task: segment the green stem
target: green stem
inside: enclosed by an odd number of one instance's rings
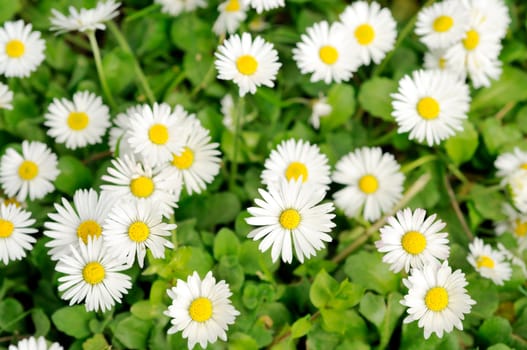
[[[157,10],[161,7],[159,4],[154,3],[140,10],[135,12],[124,19],[124,22],[127,23],[134,21],[143,17]]]
[[[231,165],[229,187],[231,191],[234,189],[236,182],[238,162],[238,140],[240,136],[241,126],[241,120],[243,117],[245,112],[244,110],[245,108],[244,103],[245,101],[243,97],[240,97],[238,101],[238,112],[236,116],[235,123],[234,135],[233,144],[233,159]]]
[[[96,67],[98,74],[99,79],[104,93],[108,102],[113,109],[116,109],[116,104],[110,89],[109,88],[104,71],[102,65],[101,56],[98,44],[95,35],[95,31],[89,31],[87,34],[89,39],[95,61]]]
[[[423,165],[429,162],[433,161],[437,159],[437,156],[432,154],[427,154],[411,162],[406,164],[401,167],[401,172],[405,174],[409,173],[410,171]]]

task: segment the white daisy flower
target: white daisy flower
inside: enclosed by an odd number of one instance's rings
[[[45,42],[41,37],[40,31],[32,31],[32,24],[26,24],[21,20],[14,22],[10,21],[4,23],[0,30],[0,73],[8,77],[28,77],[41,64],[45,57],[44,53],[45,49]]]
[[[402,196],[404,177],[397,162],[392,154],[382,152],[381,148],[376,147],[372,148],[363,147],[347,154],[338,161],[333,176],[333,181],[346,186],[333,195],[336,206],[344,211],[345,215],[349,217],[357,216],[362,210],[364,218],[370,222],[380,218],[381,214],[390,210]]]
[[[36,240],[33,235],[38,230],[30,226],[35,225],[35,219],[31,218],[31,213],[13,204],[6,205],[0,202],[0,260],[6,265],[11,261],[20,260],[26,256],[26,251],[30,251]]]
[[[427,70],[443,70],[455,75],[460,81],[465,81],[466,75],[465,67],[462,64],[461,66],[453,64],[453,62],[446,57],[447,49],[434,49],[429,51],[425,52],[424,57],[424,68]]]
[[[518,170],[520,169],[527,170],[527,152],[515,147],[513,151],[504,153],[499,155],[496,160],[494,164],[497,169],[497,176],[504,178],[508,177]]]
[[[436,220],[436,213],[426,218],[426,211],[422,209],[416,209],[413,213],[409,207],[396,213],[396,217],[392,216],[388,218],[387,224],[380,229],[380,240],[375,242],[375,244],[379,252],[386,253],[383,257],[383,262],[391,264],[390,269],[396,273],[404,269],[405,272],[409,272],[411,268],[421,268],[431,262],[437,262],[449,258],[448,233],[439,231],[444,229],[446,225],[442,220]]]
[[[511,278],[512,270],[510,264],[504,260],[507,258],[497,250],[493,250],[491,246],[486,244],[480,238],[475,238],[474,241],[469,244],[469,249],[470,251],[467,259],[472,266],[484,277],[492,280],[497,285],[503,285],[505,280],[506,281]]]
[[[425,265],[423,269],[412,269],[409,277],[403,280],[404,285],[409,289],[408,293],[400,303],[408,307],[407,311],[409,315],[402,322],[407,323],[417,320],[419,328],[424,328],[424,336],[427,340],[433,332],[437,335],[440,339],[445,331],[448,333],[452,331],[454,327],[460,330],[464,329],[461,321],[464,319],[464,314],[470,313],[472,306],[476,303],[467,293],[465,287],[468,283],[465,278],[465,274],[459,269],[453,272],[451,268],[446,261],[441,265],[438,263],[432,263]]]
[[[170,169],[166,166],[160,167],[152,167],[148,164],[135,161],[127,156],[112,160],[112,166],[107,169],[108,174],[102,176],[102,180],[108,183],[101,186],[103,193],[108,192],[109,197],[119,198],[121,202],[136,201],[143,198],[151,203],[157,204],[163,216],[168,218],[173,214],[173,210],[177,207],[177,203],[181,190],[181,183]]]
[[[15,345],[10,345],[8,350],[63,350],[63,347],[58,343],[52,343],[49,347],[45,338],[41,336],[41,337],[36,338],[32,336],[21,340]]]
[[[165,248],[173,249],[174,245],[164,237],[171,237],[171,230],[175,230],[178,225],[162,223],[162,216],[155,203],[146,202],[145,199],[133,202],[124,202],[120,205],[114,207],[108,216],[104,225],[103,233],[103,237],[108,248],[116,252],[119,258],[126,260],[129,266],[133,265],[136,257],[140,268],[143,267],[147,247],[151,251],[154,258],[164,258]]]
[[[44,125],[49,128],[47,134],[55,139],[56,143],[65,143],[66,148],[75,149],[89,145],[100,143],[110,124],[109,108],[103,104],[101,97],[87,91],[74,93],[72,101],[65,99],[54,98],[45,115],[45,120]]]
[[[320,95],[318,99],[316,99],[311,103],[312,113],[309,120],[312,125],[315,129],[319,129],[320,125],[320,118],[328,116],[332,111],[332,106],[328,102],[326,96]]]
[[[265,11],[271,10],[280,7],[285,7],[285,0],[242,0],[246,5],[250,5],[252,8],[256,9],[257,13],[261,13]]]
[[[241,0],[228,0],[218,5],[219,16],[214,23],[212,28],[213,32],[220,36],[221,35],[225,35],[227,33],[231,34],[235,32],[239,27],[241,22],[242,22],[247,18],[246,11],[247,11],[246,4]]]
[[[506,221],[497,222],[495,226],[495,230],[497,235],[501,235],[507,232],[512,233],[517,240],[521,251],[527,244],[527,213],[522,213],[518,211],[508,203],[504,203],[502,207],[502,211],[507,217]]]
[[[405,75],[399,82],[398,92],[392,95],[393,115],[399,127],[398,133],[410,132],[409,139],[416,139],[420,142],[425,141],[430,147],[454,135],[457,131],[461,131],[463,120],[467,118],[470,101],[469,87],[452,74],[444,71],[429,71],[419,70],[413,72],[411,76]]]
[[[103,232],[103,225],[111,209],[117,198],[109,196],[104,193],[99,196],[94,189],[85,190],[81,188],[74,193],[72,206],[63,196],[62,204],[54,203],[56,213],[48,213],[49,220],[44,223],[44,234],[52,239],[46,243],[46,247],[51,248],[48,252],[52,260],[57,260],[62,256],[70,254],[70,245],[77,250],[79,242],[87,244],[89,236],[94,240],[100,237]]]
[[[506,180],[507,189],[509,190],[513,201],[514,206],[523,214],[527,214],[527,170],[519,169],[509,176]]]
[[[235,82],[239,87],[239,93],[241,97],[248,93],[254,94],[257,88],[261,85],[273,87],[276,76],[281,64],[278,60],[278,54],[273,45],[267,42],[258,36],[253,40],[249,33],[243,33],[241,37],[236,34],[231,36],[220,46],[215,54],[216,58],[215,65],[218,72],[218,79],[231,80]]]
[[[219,337],[223,342],[227,340],[227,330],[229,325],[234,324],[235,319],[240,313],[233,307],[229,298],[232,294],[227,283],[223,280],[217,283],[210,270],[202,281],[196,271],[185,281],[178,279],[175,287],[167,290],[167,293],[172,300],[172,303],[164,313],[171,318],[171,326],[168,330],[168,334],[172,334],[183,330],[182,338],[188,338],[188,348],[192,350],[196,343],[199,343],[202,348],[206,348],[208,343],[215,343]]]
[[[58,34],[73,31],[85,32],[88,31],[105,30],[106,26],[104,23],[118,16],[119,12],[116,10],[120,7],[121,3],[114,0],[98,1],[95,8],[88,9],[82,8],[79,10],[72,6],[69,7],[69,13],[67,16],[63,14],[55,9],[51,9],[52,15],[50,19],[52,25],[50,29]]]
[[[2,83],[0,83],[0,109],[5,109],[12,110],[13,108],[12,103],[13,97],[13,93],[9,88],[8,86]]]
[[[230,131],[234,131],[235,126],[234,121],[236,117],[236,110],[233,99],[232,95],[228,94],[221,99],[220,103],[221,109],[220,109],[223,116],[222,122],[225,127]]]
[[[127,108],[125,112],[117,114],[117,115],[113,121],[114,126],[110,129],[109,134],[109,145],[110,149],[114,155],[117,151],[120,157],[127,155],[132,158],[136,157],[135,153],[129,143],[130,129],[131,124],[130,121],[134,115],[141,113],[145,105],[135,105]]]
[[[177,16],[183,12],[190,12],[195,10],[198,8],[203,8],[207,6],[207,2],[204,0],[154,0],[154,2],[162,6],[161,10],[162,12],[172,16]]]
[[[335,217],[333,203],[318,204],[325,198],[325,192],[321,187],[303,185],[301,180],[296,180],[287,181],[283,179],[277,184],[268,185],[268,190],[258,189],[263,199],[255,199],[256,207],[251,207],[247,209],[252,216],[245,219],[249,225],[260,226],[252,231],[247,235],[254,240],[262,240],[259,246],[260,251],[264,252],[272,247],[271,254],[274,263],[281,256],[283,262],[292,263],[293,247],[297,258],[303,264],[304,257],[308,259],[316,255],[316,251],[325,248],[324,242],[332,242],[332,237],[328,234],[335,225],[331,220]]]
[[[355,50],[362,64],[367,65],[372,61],[376,64],[379,64],[386,54],[393,49],[397,34],[396,27],[396,23],[389,9],[383,8],[376,2],[357,1],[349,5],[340,16],[340,20],[348,30],[348,35],[353,44],[353,50]]]
[[[420,40],[431,49],[440,49],[448,47],[462,39],[468,29],[470,18],[469,13],[465,6],[458,0],[445,0],[447,1],[438,2],[431,5],[420,10],[417,17],[415,32],[420,36]]]
[[[22,155],[11,148],[8,148],[0,161],[0,181],[3,189],[6,194],[11,197],[16,197],[19,202],[23,202],[29,197],[30,200],[40,199],[54,190],[53,182],[59,174],[57,156],[43,143],[36,141],[30,142],[25,139],[22,143]]]
[[[187,113],[182,107],[177,106],[173,113],[170,106],[165,103],[157,104],[156,102],[152,107],[145,105],[140,113],[134,114],[130,121],[127,138],[130,146],[136,154],[140,155],[142,159],[147,160],[153,165],[161,165],[172,159],[172,154],[181,152],[184,146],[180,135],[187,131],[179,124],[177,118],[180,114],[187,115]]]
[[[282,179],[291,180],[297,180],[301,179],[303,183],[326,189],[331,181],[330,176],[330,170],[327,156],[321,152],[318,146],[303,140],[288,139],[283,141],[274,149],[266,160],[264,166],[265,168],[261,175],[262,183],[266,185],[277,185]]]
[[[70,306],[76,304],[84,302],[87,311],[104,311],[109,310],[114,306],[116,302],[120,303],[123,295],[128,293],[128,291],[132,286],[130,276],[120,272],[129,268],[122,260],[117,259],[103,244],[104,239],[97,239],[93,240],[89,236],[87,245],[79,243],[78,249],[71,247],[71,255],[66,255],[62,256],[56,266],[56,271],[66,274],[58,279],[59,284],[58,289],[59,292],[65,292],[60,296],[64,300],[70,300]]]
[[[478,19],[478,24],[485,26],[491,32],[500,39],[504,38],[511,20],[508,8],[506,4],[503,0],[462,0],[462,2],[469,11],[472,17]]]
[[[513,254],[512,252],[507,249],[500,243],[498,243],[497,247],[499,252],[508,260],[514,265],[518,266],[521,270],[522,274],[527,278],[527,269],[526,264],[522,258]],[[522,251],[527,247],[523,246],[525,247],[519,247],[518,251],[518,255],[521,255]]]
[[[306,29],[307,34],[302,34],[301,40],[292,51],[294,59],[302,74],[306,74],[313,73],[309,81],[314,82],[323,80],[327,84],[334,82],[340,82],[349,80],[357,69],[360,63],[356,56],[353,52],[350,39],[345,27],[340,23],[335,23],[330,26],[327,21],[322,21]]]

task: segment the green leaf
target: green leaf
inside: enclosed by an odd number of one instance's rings
[[[503,214],[501,210],[497,210],[497,208],[501,208],[501,206],[504,201],[504,197],[502,193],[494,191],[489,191],[486,187],[479,185],[474,185],[471,189],[470,194],[471,200],[474,205],[474,207],[477,211],[483,218],[490,219],[494,221],[501,221],[507,218]]]
[[[135,77],[134,69],[134,60],[131,54],[120,48],[116,48],[106,54],[105,52],[102,62],[103,70],[110,89],[112,93],[117,94],[123,91],[133,82]]]
[[[400,277],[389,270],[388,265],[382,262],[382,256],[378,253],[371,253],[362,251],[347,258],[344,268],[344,272],[350,277],[352,281],[361,285],[365,288],[375,291],[381,294],[385,294],[398,289]]]
[[[237,333],[232,334],[228,339],[229,345],[229,350],[256,350],[258,349],[258,345],[254,339],[250,336],[249,335],[237,332]]]
[[[487,350],[511,350],[511,348],[504,344],[500,343],[496,344],[495,344],[487,348]]]
[[[108,349],[109,345],[106,340],[103,334],[95,334],[94,336],[86,340],[82,345],[82,349],[85,350],[101,350]]]
[[[450,159],[457,165],[459,165],[468,161],[471,160],[478,146],[478,134],[475,129],[473,125],[468,121],[463,121],[463,131],[459,132],[452,137],[449,138],[445,143],[445,148]]]
[[[6,1],[3,1],[1,6],[0,7],[0,23],[2,23],[9,20],[21,9],[21,5],[20,0],[10,0]]]
[[[347,309],[352,307],[358,304],[361,300],[364,294],[364,288],[357,284],[349,282],[346,278],[346,280],[342,281],[336,294],[333,299],[329,302],[328,307],[338,309]]]
[[[259,243],[255,241],[249,240],[245,240],[240,247],[239,262],[243,269],[246,274],[255,275],[262,275],[262,273],[269,276],[272,272],[278,269],[279,265],[278,261],[273,264],[272,259],[269,253],[263,253],[258,249]]]
[[[237,257],[233,256],[223,256],[220,260],[216,268],[217,275],[218,279],[224,280],[229,284],[230,288],[234,290],[238,290],[242,287],[244,280],[244,274],[243,267],[239,263]]]
[[[95,318],[95,313],[91,312],[87,312],[84,305],[63,307],[52,314],[51,318],[53,323],[58,329],[64,333],[77,339],[85,338],[91,334],[89,326],[89,323],[91,319]]]
[[[291,327],[291,336],[293,339],[302,337],[308,333],[312,327],[311,315],[306,315],[306,316],[297,320]]]
[[[492,154],[497,154],[505,146],[519,141],[523,138],[522,134],[516,125],[502,125],[500,121],[493,118],[486,118],[480,125],[481,130],[484,142],[488,150]]]
[[[398,87],[397,82],[387,78],[375,77],[362,84],[358,96],[359,102],[363,109],[370,113],[372,115],[388,121],[393,121],[393,117],[391,115],[393,109],[392,106],[392,97],[389,95],[396,92]]]
[[[424,339],[424,334],[422,328],[418,328],[417,321],[414,321],[410,323],[403,323],[402,330],[402,337],[400,347],[401,350],[434,350],[441,342],[441,338],[439,338],[433,333],[429,339]]]
[[[481,326],[478,331],[478,337],[484,344],[489,345],[500,343],[509,343],[512,332],[512,328],[509,322],[505,319],[501,317],[497,316],[493,316],[493,317],[486,319]]]
[[[399,319],[404,312],[406,308],[399,303],[403,299],[402,295],[397,292],[392,292],[388,295],[386,305],[386,313],[379,330],[381,339],[380,346],[381,349],[385,348],[388,344],[390,340],[392,334],[399,321]]]
[[[146,349],[147,341],[150,329],[152,325],[151,321],[145,321],[138,318],[134,316],[129,316],[117,324],[115,335],[117,339],[129,349]]]
[[[173,20],[170,34],[172,41],[176,46],[184,51],[196,53],[208,54],[216,44],[216,39],[211,30],[211,25],[208,23],[202,20],[194,13],[184,13]]]
[[[15,299],[11,298],[8,298],[0,302],[0,330],[9,332],[13,332],[17,330],[20,332],[21,330],[20,328],[22,324],[23,314],[24,310],[22,305]]]
[[[93,180],[91,172],[81,161],[74,157],[65,155],[67,156],[61,156],[58,162],[59,174],[55,181],[56,188],[65,193],[72,196],[77,189],[84,188],[89,188]]]
[[[346,334],[346,339],[366,339],[367,333],[367,327],[365,321],[353,310],[320,309],[323,328],[329,332],[332,332],[340,334]]]
[[[163,312],[165,311],[166,307],[163,303],[153,303],[149,301],[145,300],[141,300],[131,306],[130,311],[133,315],[142,320],[158,319],[163,316]]]
[[[226,228],[222,228],[215,237],[214,241],[213,252],[214,258],[217,260],[224,256],[238,256],[240,249],[240,244],[238,238],[234,232]]]
[[[487,319],[495,313],[499,305],[499,296],[496,285],[491,281],[487,279],[483,279],[478,273],[474,273],[467,276],[468,286],[466,287],[467,291],[471,298],[477,302],[476,304],[472,306],[471,313],[467,315],[467,323],[478,323],[483,319]]]
[[[527,86],[527,73],[524,71],[509,65],[505,65],[499,81],[494,81],[490,87],[481,90],[473,97],[471,104],[471,111],[476,111],[490,107],[501,108],[506,104],[510,102],[517,102],[527,100],[527,89],[524,88]]]
[[[383,297],[379,295],[369,292],[364,295],[361,301],[359,307],[359,311],[367,320],[371,322],[379,329],[384,318],[386,313],[386,306]]]
[[[317,275],[314,280],[309,292],[310,299],[314,306],[318,308],[321,308],[327,305],[333,298],[339,289],[339,285],[337,281],[332,277],[324,270],[321,270]]]
[[[35,331],[34,336],[37,337],[42,336],[46,336],[50,329],[51,324],[49,319],[43,310],[39,308],[36,308],[32,310],[31,316],[35,329]]]
[[[355,92],[351,85],[337,84],[332,86],[327,95],[327,102],[331,105],[332,109],[331,113],[325,117],[321,118],[321,126],[323,130],[332,130],[342,126],[352,117],[356,109]]]

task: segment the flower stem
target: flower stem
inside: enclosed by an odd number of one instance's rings
[[[408,163],[401,167],[401,172],[405,174],[409,173],[410,171],[423,165],[429,162],[433,161],[437,159],[437,156],[433,154],[427,154],[409,163]]]
[[[98,44],[95,35],[95,31],[89,31],[87,33],[95,61],[96,67],[98,74],[99,79],[104,93],[108,102],[113,109],[116,109],[116,104],[110,89],[108,85],[104,71],[102,65],[101,56]]]
[[[135,12],[124,19],[124,22],[131,22],[146,16],[152,12],[153,12],[161,8],[160,4],[154,3],[140,10]]]
[[[236,183],[238,163],[238,152],[239,154],[238,145],[238,140],[240,136],[241,128],[241,120],[243,117],[245,112],[244,110],[245,108],[244,103],[245,101],[243,97],[240,97],[238,101],[238,110],[235,121],[234,137],[233,142],[233,158],[231,164],[229,187],[231,191],[234,189]]]

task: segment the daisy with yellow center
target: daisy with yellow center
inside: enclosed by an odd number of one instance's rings
[[[504,180],[510,176],[518,170],[527,170],[527,152],[517,147],[516,147],[510,152],[506,152],[499,155],[496,160],[494,164],[497,170],[496,175],[504,179]]]
[[[116,302],[120,303],[123,296],[132,286],[130,276],[120,272],[129,268],[124,261],[117,258],[103,243],[102,239],[93,240],[90,236],[86,245],[80,241],[76,248],[71,247],[71,254],[62,256],[56,266],[56,271],[66,275],[58,278],[59,285],[57,291],[62,292],[61,299],[70,301],[70,305],[84,303],[87,311],[104,311],[112,309]]]
[[[489,245],[485,244],[482,239],[476,238],[469,245],[469,254],[467,258],[469,262],[481,275],[483,277],[491,279],[496,285],[503,285],[505,281],[509,280],[512,274],[512,270],[509,262],[506,261],[506,256],[499,251],[494,249]]]
[[[247,209],[251,216],[246,219],[247,224],[258,227],[249,233],[248,237],[254,240],[261,240],[259,247],[260,251],[265,252],[271,248],[271,255],[273,262],[281,257],[283,262],[292,263],[293,249],[298,260],[303,263],[305,258],[315,256],[317,251],[325,248],[324,242],[329,242],[333,240],[329,234],[335,225],[332,221],[334,208],[332,203],[318,204],[325,198],[325,190],[319,186],[309,186],[303,185],[301,179],[288,181],[283,179],[276,184],[269,184],[268,190],[258,189],[262,199],[255,199],[256,206]]]
[[[33,234],[37,232],[37,228],[30,227],[35,224],[35,219],[31,218],[30,212],[18,207],[14,204],[8,204],[0,203],[0,260],[6,265],[11,261],[20,260],[26,256],[26,252],[31,250],[36,240]]]
[[[247,15],[246,16],[247,6],[243,0],[226,0],[218,6],[219,15],[214,24],[213,25],[213,32],[219,36],[224,35],[227,33],[231,34],[235,32],[239,27],[241,22],[242,22],[246,19]]]
[[[55,98],[49,106],[45,118],[44,125],[49,128],[47,134],[55,139],[56,143],[64,143],[67,148],[71,149],[75,149],[89,145],[100,143],[110,124],[109,108],[103,104],[101,97],[87,91],[75,93],[72,101],[66,99]]]
[[[462,2],[469,12],[471,17],[478,19],[477,24],[485,27],[488,32],[492,32],[500,40],[504,38],[507,32],[507,30],[511,22],[511,17],[509,13],[509,9],[505,1],[501,0],[462,0]]]
[[[162,12],[172,16],[177,16],[184,12],[190,12],[194,11],[199,8],[203,8],[207,6],[207,0],[154,0],[154,2],[162,6],[161,10]]]
[[[239,0],[241,1],[248,6],[250,6],[256,10],[259,14],[265,11],[268,11],[277,8],[281,7],[285,7],[285,0]]]
[[[391,154],[382,152],[380,147],[371,148],[363,147],[347,154],[338,161],[333,176],[333,181],[346,187],[336,192],[333,196],[337,207],[343,210],[346,216],[355,217],[361,213],[366,220],[373,221],[379,218],[385,212],[391,209],[402,196],[404,177],[400,170],[400,166]]]
[[[0,109],[5,109],[12,110],[13,106],[12,107],[13,93],[8,86],[2,83],[0,83]]]
[[[273,45],[267,42],[258,36],[253,39],[249,33],[243,33],[241,37],[236,34],[231,36],[220,46],[215,54],[216,58],[215,65],[218,72],[218,79],[227,80],[231,80],[239,86],[239,95],[243,96],[248,93],[254,94],[259,86],[263,85],[269,87],[273,87],[276,76],[281,64],[278,60],[278,54]]]
[[[117,114],[113,121],[114,126],[109,130],[109,141],[108,141],[110,149],[115,156],[122,156],[126,155],[133,158],[137,157],[134,152],[129,143],[130,118],[142,111],[145,105],[135,105],[126,109],[125,112]]]
[[[497,235],[501,235],[505,233],[512,233],[517,241],[520,250],[527,248],[527,214],[519,211],[509,204],[505,203],[502,207],[502,212],[508,217],[503,221],[497,222],[495,226],[495,230]]]
[[[234,324],[235,319],[240,313],[233,307],[229,298],[232,294],[227,283],[222,280],[217,283],[210,270],[202,281],[200,277],[195,270],[192,275],[188,276],[187,281],[177,279],[176,286],[166,291],[172,302],[164,314],[171,318],[171,326],[168,330],[168,334],[172,334],[177,332],[182,331],[182,337],[188,340],[188,348],[192,350],[198,342],[203,349],[207,348],[207,344],[215,343],[219,339],[227,341],[227,330],[229,325]]]
[[[382,253],[386,253],[383,258],[383,262],[390,264],[390,269],[396,273],[404,269],[405,272],[409,272],[411,268],[421,268],[427,264],[447,259],[449,255],[448,236],[447,232],[440,232],[445,228],[446,224],[440,220],[436,220],[436,213],[426,218],[426,211],[422,209],[417,209],[413,212],[409,207],[396,213],[396,216],[389,217],[385,226],[380,229],[381,236],[379,241],[375,242],[377,249]]]
[[[407,324],[418,319],[418,326],[424,329],[424,338],[428,339],[433,332],[440,338],[446,333],[450,333],[455,328],[463,330],[462,322],[464,315],[470,313],[472,305],[476,303],[467,293],[465,288],[468,283],[463,272],[457,269],[454,273],[446,261],[441,264],[434,262],[428,263],[422,268],[413,268],[409,277],[402,281],[409,290],[400,303],[408,307],[407,311],[408,315],[402,322]]]

